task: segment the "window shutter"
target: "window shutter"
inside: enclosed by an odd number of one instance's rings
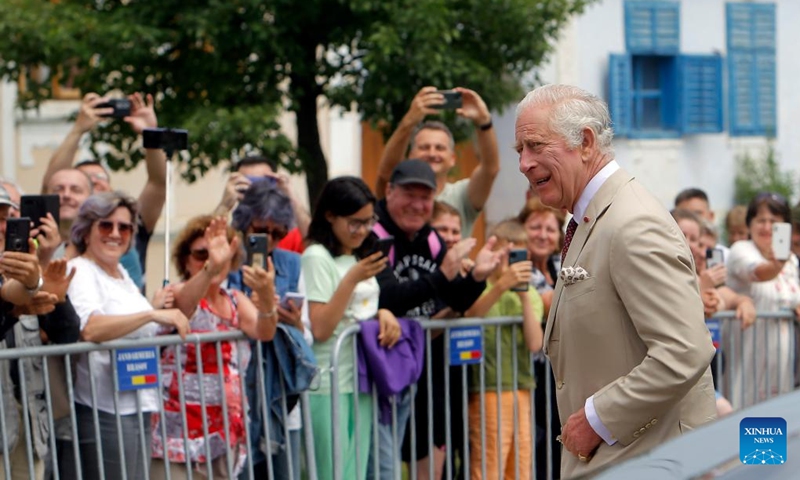
[[[754,135],[775,135],[777,128],[776,83],[776,32],[775,5],[764,3],[730,3],[726,5],[727,28],[728,68],[730,133],[735,136]]]
[[[681,132],[685,134],[710,133],[721,132],[723,128],[722,103],[722,61],[720,56],[714,55],[684,55],[679,57],[680,87],[680,124]]]
[[[626,136],[631,132],[632,118],[632,64],[630,55],[611,54],[609,60],[609,106],[615,134],[619,136]]]
[[[625,4],[625,27],[627,52],[635,54],[663,54],[667,55],[679,53],[680,39],[680,3],[672,1],[649,1],[627,0]]]

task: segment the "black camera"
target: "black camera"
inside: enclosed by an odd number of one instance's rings
[[[31,220],[27,217],[23,217],[21,218],[11,218],[7,219],[7,222],[5,238],[5,251],[12,252],[23,252],[27,253],[29,250],[28,240],[30,236],[30,228]]]
[[[131,114],[131,102],[126,98],[120,98],[118,99],[111,99],[107,102],[100,104],[95,108],[113,108],[113,113],[102,115],[102,117],[113,118],[125,118]]]
[[[147,149],[161,149],[170,152],[185,150],[188,148],[188,131],[183,129],[157,128],[147,128],[143,130],[143,146]]]

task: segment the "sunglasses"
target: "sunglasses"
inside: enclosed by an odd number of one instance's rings
[[[261,227],[251,226],[251,230],[253,234],[264,234],[272,237],[276,241],[283,239],[288,233],[285,229],[281,228],[277,228]]]
[[[98,230],[102,235],[107,236],[113,234],[115,225],[120,235],[120,236],[126,239],[130,237],[133,231],[133,226],[131,223],[119,222],[115,222],[108,220],[99,220],[97,222]]]
[[[209,257],[209,253],[208,249],[204,248],[199,248],[201,249],[196,249],[189,252],[191,257],[195,260],[199,262],[205,262]]]

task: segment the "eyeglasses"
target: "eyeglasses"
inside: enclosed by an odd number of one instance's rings
[[[285,229],[281,228],[259,227],[255,226],[251,226],[251,230],[253,234],[264,234],[272,237],[276,241],[283,239],[288,233]]]
[[[361,228],[365,228],[369,230],[377,223],[378,219],[378,215],[374,215],[368,219],[347,219],[347,223],[348,229],[351,234],[357,233]]]
[[[115,222],[108,220],[99,220],[97,222],[98,230],[102,235],[107,236],[112,235],[115,225],[121,237],[126,240],[130,237],[133,231],[133,226],[131,223],[121,222]]]
[[[207,261],[209,257],[209,253],[208,249],[204,248],[195,249],[190,251],[190,256],[195,260],[199,262],[203,262]]]

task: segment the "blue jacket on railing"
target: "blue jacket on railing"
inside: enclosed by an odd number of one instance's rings
[[[319,372],[313,352],[300,331],[293,327],[279,323],[277,327],[276,335],[272,341],[263,343],[266,396],[268,402],[269,424],[270,439],[273,446],[269,449],[273,453],[277,452],[276,447],[283,448],[285,437],[285,417],[297,403],[300,394],[310,388],[312,383]],[[284,411],[281,401],[286,398],[286,410]]]

